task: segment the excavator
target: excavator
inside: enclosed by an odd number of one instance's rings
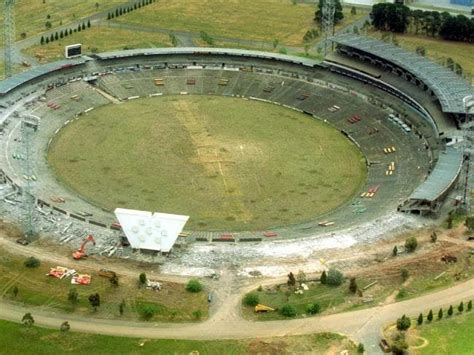
[[[81,245],[79,249],[73,252],[72,255],[75,260],[79,260],[83,258],[87,257],[87,255],[85,252],[85,246],[86,246],[88,242],[92,242],[94,246],[96,243],[94,238],[90,233],[86,238]]]

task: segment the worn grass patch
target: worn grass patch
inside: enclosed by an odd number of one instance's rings
[[[329,126],[307,116],[279,106],[253,101],[220,97],[196,96],[169,96],[157,99],[140,99],[121,105],[110,105],[96,110],[62,130],[51,145],[48,157],[49,163],[61,180],[87,199],[110,210],[120,207],[191,215],[188,228],[210,230],[239,230],[258,229],[306,221],[335,208],[349,199],[357,192],[364,181],[366,173],[361,152],[339,132]]]

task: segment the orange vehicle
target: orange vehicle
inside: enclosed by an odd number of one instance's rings
[[[85,252],[85,246],[86,246],[88,242],[92,242],[94,246],[96,244],[95,241],[94,237],[92,235],[88,235],[86,239],[84,240],[79,249],[73,252],[72,255],[75,260],[79,260],[85,257],[87,257],[87,255]]]

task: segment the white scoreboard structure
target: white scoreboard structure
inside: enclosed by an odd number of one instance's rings
[[[169,253],[189,218],[189,216],[178,215],[162,213],[116,208],[115,214],[132,248],[137,249],[144,249]]]

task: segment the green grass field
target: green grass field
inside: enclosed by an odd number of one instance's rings
[[[270,41],[277,39],[282,43],[289,45],[301,45],[303,37],[307,30],[314,27],[313,19],[315,10],[313,5],[303,4],[293,5],[290,0],[261,0],[257,1],[249,0],[230,1],[224,0],[164,0],[120,17],[116,21],[166,29],[196,32],[204,31],[213,36],[220,36]]]
[[[163,290],[158,292],[138,287],[138,269],[136,279],[119,275],[119,287],[112,286],[108,279],[98,275],[98,270],[92,270],[78,263],[64,266],[74,267],[79,273],[89,273],[92,277],[92,282],[89,286],[71,285],[70,278],[60,280],[55,278],[46,276],[50,268],[57,265],[44,263],[38,268],[26,268],[23,264],[25,259],[9,253],[5,249],[0,249],[1,254],[0,263],[0,295],[4,300],[69,313],[78,314],[91,317],[121,319],[132,319],[136,320],[141,318],[141,310],[146,304],[154,307],[156,312],[152,320],[174,322],[194,320],[193,312],[200,310],[203,319],[207,318],[208,311],[207,296],[204,292],[194,294],[185,290],[185,285],[174,283],[163,283]],[[97,312],[93,312],[87,299],[89,295],[97,292],[101,297],[101,305]],[[68,291],[73,288],[79,293],[79,302],[73,306],[68,300]],[[120,317],[119,310],[119,305],[123,300],[126,304],[124,314]],[[13,292],[15,285],[19,291],[15,298]]]
[[[92,27],[84,31],[74,33],[66,38],[43,45],[37,45],[24,50],[25,53],[36,57],[42,62],[47,62],[64,58],[64,47],[69,44],[80,43],[83,45],[83,51],[88,53],[95,52],[102,52],[116,50],[139,48],[166,47],[172,46],[168,35],[159,33],[137,32],[128,30],[104,27]]]
[[[110,210],[119,207],[186,214],[192,216],[186,228],[209,230],[241,230],[264,229],[272,226],[306,221],[335,208],[355,194],[365,179],[365,168],[361,152],[339,132],[329,126],[307,116],[279,106],[240,99],[204,96],[169,96],[157,99],[140,99],[119,106],[111,105],[96,110],[62,130],[54,140],[48,155],[49,163],[61,180],[87,199]]]
[[[426,346],[418,349],[410,349],[410,353],[421,355],[425,354],[430,355],[446,355],[450,354],[463,355],[469,355],[474,353],[474,339],[473,335],[474,325],[474,314],[472,310],[463,315],[455,315],[450,318],[445,318],[440,321],[436,320],[429,324],[426,323],[421,326],[416,326],[416,335],[426,340],[427,342]]]
[[[17,39],[21,39],[21,34],[25,32],[27,37],[46,31],[47,29],[45,25],[47,21],[51,22],[52,28],[68,24],[85,17],[114,7],[118,5],[127,3],[127,0],[83,0],[79,1],[71,0],[49,0],[45,1],[39,0],[22,0],[15,2],[15,15]],[[0,7],[0,23],[3,23],[3,3]],[[0,31],[0,38],[3,43],[3,31]],[[99,8],[95,7],[98,2]],[[49,14],[50,18],[47,18]]]
[[[347,349],[349,355],[356,354],[356,348],[353,342],[339,334],[323,333],[303,336],[264,338],[249,340],[196,341],[192,340],[157,340],[134,338],[117,337],[76,333],[72,330],[66,334],[53,330],[34,327],[29,329],[20,324],[0,320],[0,335],[1,353],[6,355],[15,354],[22,354],[33,351],[38,355],[63,354],[163,354],[187,355],[195,351],[199,354],[214,355],[229,354],[233,355],[248,354],[286,354],[303,353],[322,354],[330,351],[334,354]]]

